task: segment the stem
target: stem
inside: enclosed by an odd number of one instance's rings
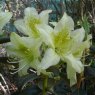
[[[44,77],[43,86],[43,94],[41,95],[46,95],[47,87],[48,80],[48,76],[46,76]]]
[[[0,44],[1,44],[5,43],[10,42],[10,38],[8,37],[0,37]]]

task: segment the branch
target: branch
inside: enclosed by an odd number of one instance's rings
[[[1,44],[5,43],[10,42],[10,38],[8,37],[0,37],[0,44]]]

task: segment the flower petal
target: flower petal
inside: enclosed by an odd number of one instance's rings
[[[15,27],[18,29],[18,30],[26,35],[29,35],[28,31],[29,32],[27,28],[23,19],[21,19],[14,22]]]
[[[24,59],[23,61],[19,63],[19,69],[18,74],[21,76],[28,74],[27,71],[29,67],[29,65],[27,64],[22,63],[25,62]]]
[[[11,46],[7,47],[9,48],[9,52],[14,52],[9,54],[11,54],[15,55],[23,59],[23,58],[28,62],[26,63],[30,63],[35,59],[37,59],[40,55],[39,46],[40,48],[41,42],[39,39],[32,40],[34,39],[27,37],[21,37],[16,34],[17,33],[12,33],[11,36]],[[12,50],[13,51],[10,50],[11,48]]]
[[[60,57],[56,54],[54,50],[49,48],[50,49],[47,49],[41,62],[38,67],[38,68],[42,70],[46,70],[48,68],[52,66],[57,65],[60,60]]]
[[[67,64],[67,76],[69,80],[70,78],[70,83],[71,87],[73,85],[77,82],[76,76],[76,72],[81,73],[84,69],[84,67],[80,60],[79,60],[75,58],[74,57],[72,54],[68,55],[63,57],[64,62],[68,63]]]
[[[72,67],[76,72],[81,73],[84,69],[84,67],[81,61],[76,58],[71,54],[63,57],[64,61]]]
[[[25,19],[24,19],[27,31],[28,36],[36,38],[40,37],[39,36],[39,32],[36,27],[36,25],[41,24],[40,20],[36,18],[32,17],[25,17]]]
[[[55,27],[57,24],[57,22],[48,22]]]
[[[44,42],[48,45],[52,46],[53,48],[54,46],[52,39],[52,34],[53,30],[49,25],[41,24],[43,25],[38,25],[36,26],[40,33],[40,35],[43,41]]]
[[[42,11],[39,15],[39,17],[42,23],[47,24],[48,24],[48,23],[49,19],[48,21],[49,17],[49,13],[53,12],[51,11],[53,10],[46,10]]]
[[[59,32],[60,31],[64,28],[66,27],[67,28],[71,31],[72,30],[74,30],[74,22],[72,18],[65,13],[64,13],[63,17],[61,19],[57,24],[54,29],[56,31],[54,32]]]
[[[74,48],[73,53],[74,56],[78,58],[81,58],[84,50],[90,48],[91,43],[90,40],[92,37],[93,36],[89,35],[87,36],[87,40],[83,42],[74,44],[76,45],[76,48]]]
[[[35,8],[31,7],[33,8],[30,7],[27,7],[24,12],[26,18],[27,17],[31,17],[38,18],[38,13]]]
[[[83,41],[85,36],[85,31],[83,27],[79,29],[77,29],[71,32],[71,37],[73,37],[78,43]]]
[[[41,41],[39,39],[35,39],[28,37],[21,37],[15,33],[12,33],[11,36],[11,45],[9,42],[9,45],[7,47],[8,54],[13,55],[14,55],[14,56],[19,58],[20,62],[19,66],[21,66],[18,68],[22,70],[19,70],[19,74],[22,75],[27,74],[27,71],[28,67],[33,67],[31,68],[37,69],[38,64],[37,66],[38,62],[39,64],[38,58],[40,57],[40,53],[39,48],[40,50]]]
[[[12,31],[10,38],[11,42],[15,47],[16,48],[20,48],[24,46],[24,42],[22,40],[20,36],[13,32]]]
[[[12,15],[12,13],[10,12],[0,12],[0,30],[2,30],[2,29],[7,22],[11,19]]]
[[[70,86],[72,86],[77,83],[76,72],[68,63],[67,65],[67,78],[70,79]]]
[[[72,52],[73,46],[73,42],[74,42],[72,38],[70,37],[70,33],[68,29],[67,28],[63,28],[60,32],[56,33],[54,31],[55,36],[54,34],[54,39],[53,39],[55,47],[57,54],[62,55],[68,54],[68,53]]]

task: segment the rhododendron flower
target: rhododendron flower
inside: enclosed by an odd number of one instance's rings
[[[38,58],[40,57],[40,51],[39,50],[41,43],[40,39],[35,39],[28,37],[21,37],[15,33],[11,33],[10,39],[11,41],[12,42],[8,43],[6,49],[9,55],[12,55],[18,57],[20,59],[19,62],[19,73],[20,75],[24,75],[27,74],[27,70],[30,66],[31,67],[35,69],[37,69],[37,66],[39,62]]]
[[[16,27],[19,31],[24,33],[25,34],[29,36],[36,37],[36,38],[40,36],[39,32],[36,27],[37,24],[48,24],[49,13],[53,12],[50,10],[46,10],[42,11],[39,15],[35,8],[31,7],[27,7],[29,8],[26,8],[24,12],[25,16],[24,19],[21,19],[14,22],[16,23],[14,23]]]
[[[84,67],[80,59],[81,59],[83,51],[90,46],[89,41],[91,38],[90,34],[89,36],[88,34],[88,39],[84,41],[85,33],[84,29],[82,28],[75,30],[74,29],[74,23],[72,18],[65,13],[62,18],[57,24],[53,30],[50,26],[47,25],[43,27],[44,26],[38,25],[37,28],[42,36],[44,40],[45,39],[46,39],[49,46],[51,46],[51,47],[47,49],[41,62],[39,66],[40,70],[38,71],[43,70],[45,70],[51,66],[55,65],[59,63],[60,59],[67,63],[67,76],[69,80],[70,78],[70,84],[71,86],[75,84],[77,81],[76,76],[76,72],[79,73],[81,73],[84,69]]]
[[[30,67],[31,67],[37,70],[38,73],[41,74],[39,73],[47,74],[46,69],[48,69],[50,67],[58,64],[60,60],[61,60],[67,63],[67,78],[70,79],[70,84],[71,86],[75,84],[77,82],[76,73],[80,73],[83,72],[84,68],[84,66],[81,61],[81,58],[83,54],[84,50],[90,47],[90,43],[91,35],[88,35],[87,39],[85,40],[84,41],[85,35],[85,31],[82,26],[82,28],[74,30],[74,22],[72,18],[65,13],[64,14],[61,20],[57,23],[55,25],[54,29],[48,25],[48,15],[51,11],[52,10],[48,10],[42,11],[39,15],[35,8],[26,8],[25,11],[25,15],[24,19],[16,21],[15,24],[18,30],[24,33],[30,37],[21,37],[14,33],[11,34],[11,43],[8,45],[7,50],[9,54],[12,54],[19,57],[20,59],[20,63],[19,68],[21,68],[22,73],[26,74],[27,69]],[[44,51],[45,53],[43,54],[45,55],[41,54],[41,47],[43,41],[47,46],[48,46],[46,50]],[[43,57],[41,56],[42,55],[43,55]],[[40,57],[40,61],[39,59]]]

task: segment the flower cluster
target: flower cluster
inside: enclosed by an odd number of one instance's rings
[[[83,72],[84,68],[84,66],[81,60],[84,50],[90,47],[90,43],[91,35],[88,35],[86,40],[85,37],[85,31],[82,26],[80,29],[78,29],[74,30],[74,22],[72,18],[65,13],[64,14],[62,18],[55,24],[54,28],[51,27],[48,23],[49,23],[48,19],[49,17],[49,13],[53,12],[50,10],[46,10],[42,11],[39,15],[35,8],[31,8],[29,7],[24,10],[25,14],[24,18],[19,20],[15,21],[15,25],[18,30],[28,36],[26,37],[21,37],[17,34],[15,33],[11,33],[10,40],[11,38],[11,42],[7,44],[7,51],[9,54],[10,55],[14,55],[20,58],[19,63],[20,74],[27,74],[27,70],[30,66],[31,67],[38,71],[36,72],[40,74],[40,73],[47,74],[47,69],[52,66],[58,65],[60,64],[58,64],[60,60],[65,62],[66,64],[67,62],[67,78],[70,79],[70,84],[71,86],[75,84],[77,82],[76,73],[80,73]],[[43,46],[43,45],[44,43],[46,47],[43,54],[41,47]]]

